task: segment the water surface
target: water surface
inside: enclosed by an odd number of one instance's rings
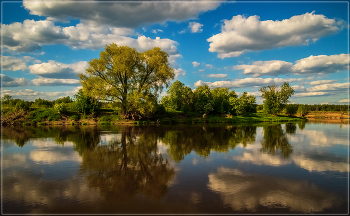
[[[284,124],[263,124],[239,126],[233,125],[185,125],[89,127],[4,127],[2,137],[2,201],[4,214],[70,214],[171,213],[213,214],[222,213],[232,214],[239,213],[340,213],[347,214],[348,207],[348,124],[324,124],[299,122]]]

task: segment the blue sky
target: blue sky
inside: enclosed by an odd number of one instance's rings
[[[259,88],[275,83],[280,84],[287,80],[297,93],[290,99],[292,103],[317,104],[321,103],[336,104],[348,104],[348,65],[349,61],[348,48],[348,2],[226,2],[222,1],[168,2],[111,2],[110,3],[55,1],[35,2],[25,1],[23,2],[2,2],[2,94],[9,94],[16,98],[31,100],[41,97],[50,100],[69,95],[74,95],[80,87],[77,73],[84,73],[88,61],[99,56],[105,45],[112,43],[134,47],[142,51],[158,46],[169,53],[170,65],[175,69],[176,79],[193,89],[205,84],[212,88],[227,87],[241,93],[245,91],[258,97],[256,102],[261,103]]]

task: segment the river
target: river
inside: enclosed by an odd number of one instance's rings
[[[309,123],[299,122],[298,123],[276,124],[229,125],[222,124],[190,125],[125,126],[37,127],[2,127],[2,214],[121,214],[126,213],[147,214],[228,214],[247,213],[251,214],[302,213],[348,213],[348,173],[349,165],[348,124]]]

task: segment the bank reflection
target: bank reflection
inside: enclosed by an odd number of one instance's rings
[[[174,168],[170,166],[167,160],[163,159],[162,155],[158,154],[157,141],[157,134],[151,131],[133,127],[123,127],[121,133],[121,138],[113,140],[107,145],[100,145],[93,147],[81,149],[82,161],[80,171],[82,175],[86,176],[89,186],[94,188],[98,188],[102,196],[110,200],[124,201],[139,193],[151,198],[158,199],[165,195],[167,192],[168,185],[174,177]]]
[[[197,155],[205,157],[209,155],[211,151],[222,152],[227,152],[231,149],[234,149],[237,145],[241,144],[244,146],[254,143],[256,138],[256,126],[220,126],[222,127],[208,125],[204,126],[200,126],[196,125],[197,126],[187,127],[189,126],[175,128],[171,130],[166,130],[164,134],[161,137],[161,141],[165,144],[170,146],[168,151],[173,160],[178,162],[184,159],[184,157],[194,151]]]
[[[280,124],[276,125],[263,126],[264,135],[262,140],[261,143],[262,148],[261,149],[262,152],[274,155],[280,153],[284,158],[288,158],[292,153],[293,152],[293,148],[286,135],[286,132],[283,131],[282,127]],[[286,131],[288,131],[288,133],[294,134],[296,129],[296,128],[295,124],[286,124]]]

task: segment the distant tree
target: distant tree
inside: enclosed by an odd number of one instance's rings
[[[204,86],[198,86],[195,91],[194,94],[195,102],[194,107],[196,111],[202,114],[205,113],[207,114],[214,110],[213,106],[214,104],[214,102],[210,89],[207,85],[202,85]]]
[[[184,108],[185,110],[189,110],[193,108],[193,99],[194,95],[190,87],[184,86],[184,84],[177,80],[171,85],[167,91],[168,95],[164,96],[161,100],[161,104],[167,108],[169,110],[181,110]]]
[[[9,104],[11,99],[12,99],[12,96],[5,94],[2,99],[2,101],[6,103],[7,104]]]
[[[247,113],[255,113],[256,111],[256,97],[252,95],[250,95],[248,96],[247,92],[245,92],[238,98],[230,98],[229,101],[232,108],[231,113],[233,115],[244,115]]]
[[[214,112],[222,114],[227,113],[229,113],[232,108],[230,104],[230,98],[237,98],[237,95],[234,90],[233,90],[229,92],[229,88],[223,88],[217,87],[219,88],[212,89],[211,92],[214,102],[213,106],[214,110]]]
[[[300,116],[304,117],[306,114],[306,109],[305,105],[299,105],[297,112]]]
[[[276,84],[261,88],[260,90],[262,93],[261,97],[264,99],[264,111],[269,114],[273,114],[275,115],[282,111],[286,105],[289,101],[288,100],[294,93],[295,92],[293,88],[286,82],[284,82],[284,84],[280,86],[276,85]]]
[[[287,104],[285,110],[287,115],[292,116],[293,116],[297,113],[298,107],[298,106],[293,104],[289,104],[288,106]]]
[[[144,52],[138,52],[136,49],[125,46],[119,46],[115,44],[111,44],[106,46],[104,51],[100,52],[100,58],[91,60],[85,74],[79,74],[84,92],[90,96],[102,100],[113,101],[117,102],[121,108],[121,115],[125,118],[129,118],[135,115],[143,115],[142,111],[153,110],[156,106],[154,98],[156,98],[164,86],[168,87],[169,83],[175,76],[174,71],[169,65],[168,58],[168,54],[157,47]],[[141,108],[138,106],[151,106]]]
[[[81,88],[75,96],[74,94],[75,100],[72,105],[72,109],[76,111],[85,115],[88,114],[92,113],[96,113],[100,110],[101,106],[101,103],[97,100],[96,99],[85,94],[84,93],[82,89]]]
[[[21,110],[28,111],[29,109],[29,107],[28,103],[27,103],[23,100],[21,100],[17,102],[15,107],[17,110]]]
[[[43,106],[46,107],[52,107],[53,103],[52,101],[51,103],[51,101],[39,98],[37,99],[35,99],[34,104],[34,106],[39,107]]]
[[[66,103],[70,103],[74,101],[68,96],[64,97],[63,97],[55,100],[54,102],[55,104]]]

